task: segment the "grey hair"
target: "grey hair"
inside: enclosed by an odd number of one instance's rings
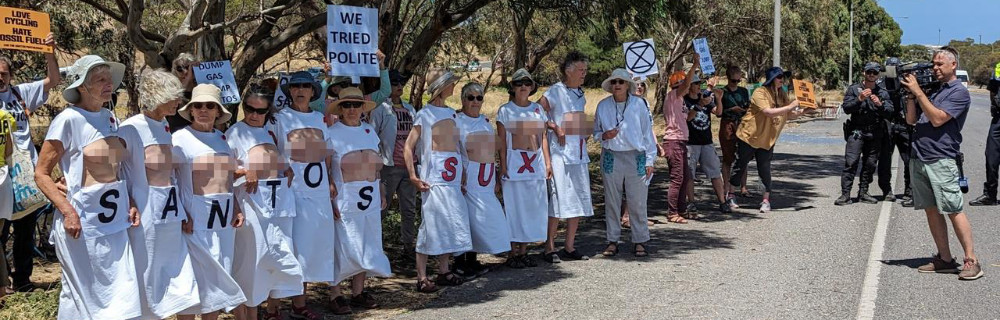
[[[13,64],[11,59],[9,57],[5,56],[0,56],[0,64],[6,64],[9,70],[13,68]]]
[[[142,74],[138,84],[140,111],[153,111],[160,106],[169,102],[183,97],[184,88],[179,79],[163,69],[157,69],[153,70],[148,70]]]
[[[191,63],[196,61],[194,56],[189,53],[180,53],[172,62],[172,65],[177,67],[178,63]]]
[[[933,57],[937,57],[938,55],[942,55],[947,59],[948,59],[953,62],[957,62],[957,49],[956,51],[953,47],[947,46],[945,46],[940,49],[934,52],[934,53]]]
[[[112,70],[111,69],[110,65],[104,64],[102,64],[94,67],[87,71],[87,72],[84,77],[84,82],[82,83],[86,84],[90,81],[94,74],[105,71],[109,72]]]
[[[476,92],[477,93],[485,94],[484,87],[480,84],[476,82],[470,82],[463,86],[461,90],[461,95],[463,98],[470,93]]]

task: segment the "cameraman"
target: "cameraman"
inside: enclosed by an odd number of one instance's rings
[[[986,178],[982,195],[969,203],[971,206],[988,206],[997,205],[998,173],[998,167],[1000,167],[1000,100],[1000,68],[1000,63],[998,63],[988,84],[988,88],[991,105],[990,109],[992,117],[990,127],[987,135],[985,152],[986,162]]]
[[[910,151],[911,147],[910,138],[914,127],[906,123],[905,116],[905,106],[902,102],[902,91],[888,86],[883,86],[888,89],[892,104],[893,110],[887,117],[887,125],[888,137],[883,141],[878,162],[878,185],[884,191],[891,190],[893,148],[898,149],[904,169],[903,171],[905,188],[901,199],[903,207],[912,207],[913,203],[911,190],[909,166]],[[894,56],[886,60],[886,66],[898,66],[902,63]],[[895,195],[891,192],[885,192],[885,201],[894,201]]]
[[[914,208],[925,210],[930,230],[938,251],[931,262],[917,269],[923,273],[953,273],[958,271],[959,265],[951,255],[948,238],[947,224],[942,214],[947,214],[952,222],[956,234],[965,254],[964,266],[959,274],[959,280],[976,280],[984,275],[974,252],[971,226],[967,217],[963,212],[963,196],[959,185],[961,132],[971,104],[971,99],[968,91],[955,75],[957,51],[947,45],[933,55],[933,71],[939,83],[925,94],[914,75],[908,73],[900,82],[910,92],[906,100],[906,122],[915,126],[911,141],[914,158],[911,158],[911,167]]]
[[[859,189],[858,200],[867,203],[878,203],[876,199],[869,194],[868,189],[873,177],[879,157],[879,151],[886,134],[885,125],[886,115],[893,110],[888,91],[881,87],[876,82],[879,77],[881,67],[875,62],[867,62],[864,68],[864,79],[862,83],[851,85],[846,91],[842,108],[846,114],[852,115],[844,126],[846,144],[845,151],[845,167],[842,173],[842,195],[835,201],[835,205],[841,206],[851,204],[850,194],[860,161],[862,168]],[[891,194],[891,190],[883,190],[883,193]]]

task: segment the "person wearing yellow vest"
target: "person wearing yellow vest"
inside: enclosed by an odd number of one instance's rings
[[[752,96],[749,109],[742,119],[737,131],[737,151],[735,164],[731,173],[730,184],[726,186],[728,195],[727,202],[733,210],[739,208],[735,201],[733,190],[741,187],[741,175],[746,171],[750,160],[756,158],[759,178],[766,188],[760,208],[760,213],[768,213],[771,209],[769,199],[771,188],[771,176],[770,163],[775,143],[787,120],[796,118],[803,113],[799,108],[799,103],[781,89],[784,84],[784,71],[779,67],[772,67],[766,71],[766,80],[761,88],[755,90]]]

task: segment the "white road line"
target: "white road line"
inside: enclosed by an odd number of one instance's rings
[[[894,202],[882,202],[882,206],[877,223],[875,233],[873,238],[864,280],[862,286],[862,291],[857,313],[857,319],[862,320],[866,320],[873,319],[875,311],[881,267],[883,263],[881,262],[884,250],[888,224]],[[899,157],[893,157],[893,163],[891,172],[897,173],[899,161]],[[896,179],[891,179],[891,190],[895,190]]]

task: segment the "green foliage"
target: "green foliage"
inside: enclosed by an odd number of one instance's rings
[[[968,38],[964,40],[951,40],[948,45],[953,47],[959,52],[959,69],[968,71],[971,84],[976,84],[982,86],[988,82],[996,64],[1000,61],[1000,40],[993,44],[983,44],[975,43],[974,39]]]
[[[35,291],[26,293],[16,293],[6,296],[3,301],[4,305],[0,310],[0,320],[40,320],[55,319],[57,314],[60,289],[57,287],[49,290],[43,290],[39,289]]]

